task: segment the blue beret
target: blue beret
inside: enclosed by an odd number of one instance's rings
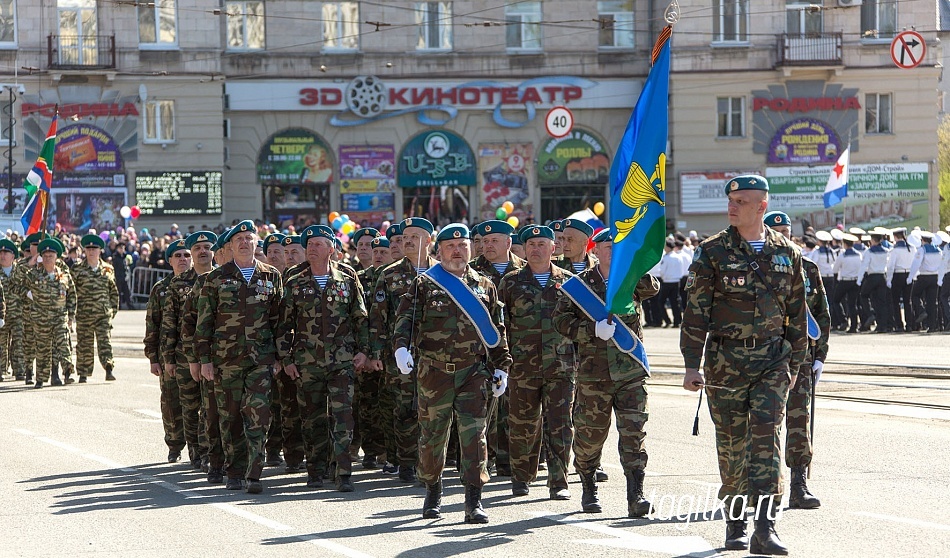
[[[178,251],[187,249],[185,245],[185,240],[181,239],[178,239],[169,244],[165,252],[165,257],[166,261],[170,260],[173,254]]]
[[[522,245],[523,243],[521,239],[519,234],[513,232],[510,236],[513,245]]]
[[[281,242],[284,247],[289,246],[293,244],[298,244],[302,245],[301,235],[288,235],[283,238]]]
[[[239,223],[230,230],[226,235],[224,242],[227,243],[233,238],[233,236],[239,233],[248,232],[256,233],[256,228],[252,220],[244,220]]]
[[[470,234],[471,238],[473,238],[477,236],[482,236],[482,233],[480,231],[480,225],[483,223],[474,223],[470,229]]]
[[[549,223],[549,228],[554,232],[563,232],[564,228],[563,221],[559,220],[554,220]]]
[[[256,244],[257,246],[257,248],[259,248],[263,250],[264,246],[264,241],[261,239],[259,239]]]
[[[607,242],[613,242],[613,237],[609,228],[604,228],[595,235],[594,235],[592,239],[594,243]]]
[[[424,229],[431,235],[434,231],[433,225],[426,219],[418,217],[411,217],[404,220],[401,224],[401,229],[404,234],[406,228],[415,227]]]
[[[342,252],[344,248],[342,242],[339,237],[334,236],[333,240],[334,248],[338,251]]]
[[[87,234],[81,238],[80,244],[83,248],[96,247],[103,249],[105,248],[105,243],[103,239],[97,235],[93,234]]]
[[[231,228],[226,228],[218,238],[212,249],[216,251],[222,249],[226,243],[226,240],[230,232]]]
[[[731,192],[743,190],[750,190],[769,191],[769,185],[767,179],[758,175],[741,175],[733,178],[726,183],[724,190],[727,196]]]
[[[581,232],[585,234],[589,239],[593,234],[593,227],[586,222],[581,220],[575,219],[566,219],[561,222],[565,230],[566,228],[572,228]]]
[[[398,236],[402,235],[402,225],[399,223],[397,223],[392,225],[388,228],[385,236],[390,241],[394,236]]]
[[[208,242],[214,244],[216,243],[218,238],[216,234],[210,231],[198,231],[188,236],[185,240],[185,244],[186,248],[191,249],[196,243],[203,242]]]
[[[270,233],[264,240],[264,244],[263,249],[266,256],[268,249],[270,245],[277,244],[282,244],[283,241],[286,235],[279,233]]]
[[[781,225],[791,226],[790,218],[784,212],[776,211],[765,213],[764,222],[768,227],[783,226]]]
[[[62,256],[63,252],[63,246],[61,242],[54,238],[49,237],[39,242],[38,248],[38,253],[41,254],[46,251],[53,251],[57,253],[57,256]]]
[[[364,227],[366,228],[361,228],[355,232],[350,236],[351,242],[353,243],[354,247],[364,235],[370,235],[372,239],[381,235],[378,230],[374,228],[370,227]]]
[[[490,234],[500,234],[509,235],[515,230],[510,224],[505,221],[497,220],[490,220],[479,224],[476,228],[477,234],[484,236]]]
[[[382,236],[378,236],[372,240],[372,248],[390,248],[390,241]]]
[[[333,243],[336,239],[333,230],[329,227],[325,225],[311,225],[304,229],[304,230],[300,236],[302,246],[306,248],[309,238],[322,237],[328,239]]]
[[[15,258],[19,256],[19,250],[15,243],[5,237],[4,239],[0,239],[0,252],[4,251],[8,251],[13,253]]]
[[[521,231],[520,236],[521,241],[525,242],[530,239],[535,238],[545,238],[554,241],[554,232],[550,227],[537,225],[535,226],[530,226],[526,227]]]
[[[436,241],[437,244],[442,241],[446,240],[463,239],[470,239],[470,231],[466,225],[458,223],[454,223],[449,225],[448,225],[441,230],[437,236]]]

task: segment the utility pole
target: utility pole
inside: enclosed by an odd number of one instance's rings
[[[13,168],[15,164],[13,157],[13,150],[15,146],[14,127],[16,120],[14,114],[14,108],[18,93],[21,95],[25,93],[25,89],[23,85],[19,84],[0,84],[0,87],[8,92],[8,102],[4,108],[4,114],[7,118],[6,125],[7,150],[6,148],[7,162],[6,170],[7,184],[7,213],[12,215],[14,213],[13,176]]]

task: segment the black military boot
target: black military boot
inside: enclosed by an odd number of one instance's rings
[[[489,521],[488,517],[481,504],[481,495],[482,489],[473,485],[466,485],[465,490],[465,501],[464,505],[465,515],[465,523],[483,524],[487,524]]]
[[[27,372],[25,376],[25,384],[28,385],[33,383],[33,373],[31,372]]]
[[[208,484],[220,484],[224,482],[224,478],[225,472],[223,468],[209,468],[207,479]]]
[[[113,381],[117,379],[115,377],[113,374],[113,368],[112,366],[108,366],[104,369],[106,370],[105,380],[109,381]]]
[[[434,484],[425,486],[427,490],[424,504],[423,515],[424,519],[441,519],[441,502],[443,489],[441,479]]]
[[[336,480],[336,487],[339,492],[354,492],[354,487],[351,480],[351,476],[348,474],[344,475],[339,475]]]
[[[406,467],[401,465],[399,469],[399,478],[401,482],[408,483],[414,483],[416,480],[415,467],[407,465]]]
[[[75,381],[76,380],[71,377],[71,371],[66,370],[68,371],[64,371],[64,383],[67,385],[74,383]]]
[[[791,467],[791,482],[790,491],[789,508],[794,509],[814,509],[820,507],[820,500],[809,492],[806,482],[806,471],[805,467]]]
[[[52,370],[50,384],[52,386],[62,386],[63,383],[60,377],[59,370],[59,364],[54,364]]]
[[[626,474],[627,488],[628,518],[635,518],[643,517],[651,512],[652,506],[650,502],[644,498],[643,486],[645,475],[645,471],[641,469],[636,469]]]
[[[749,547],[749,537],[747,529],[747,523],[745,505],[747,501],[743,498],[733,498],[729,512],[726,512],[726,524],[727,524],[724,548],[727,550],[747,550]]]
[[[769,498],[763,498],[758,502],[754,519],[754,531],[750,541],[749,549],[751,554],[768,555],[788,555],[788,548],[780,541],[774,528],[775,520],[769,517],[771,512],[773,518],[778,511]]]
[[[530,491],[529,484],[526,482],[512,479],[511,488],[513,496],[527,496]]]
[[[38,389],[43,388],[44,384],[45,383],[41,381],[37,381],[34,385],[34,389]]]
[[[602,508],[598,498],[598,491],[595,479],[595,473],[586,474],[580,473],[583,491],[581,499],[582,509],[585,513],[602,513]]]
[[[88,378],[86,377],[88,376],[80,376],[78,382],[78,383],[82,384],[83,383],[87,383]]]
[[[609,476],[603,468],[602,466],[598,466],[595,473],[595,478],[596,482],[605,482],[609,480]]]

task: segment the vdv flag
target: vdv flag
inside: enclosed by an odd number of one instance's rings
[[[26,235],[29,235],[40,231],[42,228],[43,217],[45,213],[46,203],[48,194],[41,190],[32,196],[27,204],[21,217],[21,222]]]
[[[55,144],[56,140],[58,115],[54,115],[53,119],[49,128],[43,145],[40,153],[33,167],[27,176],[23,185],[29,196],[35,195],[38,190],[43,190],[49,193],[51,188],[53,164],[55,152]]]
[[[653,64],[620,143],[610,171],[610,218],[613,244],[606,302],[608,311],[615,314],[629,314],[635,311],[633,296],[637,283],[661,258],[666,236],[665,195],[666,148],[668,137],[668,101],[670,62],[670,39],[673,27],[667,26],[659,35],[652,52]]]
[[[835,165],[832,169],[823,195],[824,201],[824,207],[828,208],[842,202],[843,198],[847,197],[848,181],[848,171],[850,146],[842,152]]]

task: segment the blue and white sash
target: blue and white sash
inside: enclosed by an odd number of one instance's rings
[[[820,338],[821,334],[819,326],[816,321],[806,303],[807,325],[807,336],[812,340],[816,341]]]
[[[595,322],[607,319],[609,314],[604,301],[581,279],[575,276],[561,285],[561,289],[589,318]],[[635,360],[649,373],[650,372],[647,355],[643,344],[628,326],[616,316],[613,322],[616,326],[612,340],[619,350],[630,355]]]
[[[487,348],[497,347],[501,339],[500,333],[491,318],[489,311],[468,285],[455,275],[445,270],[440,263],[429,268],[422,276],[431,281],[444,290],[468,318],[474,326],[481,340]]]

